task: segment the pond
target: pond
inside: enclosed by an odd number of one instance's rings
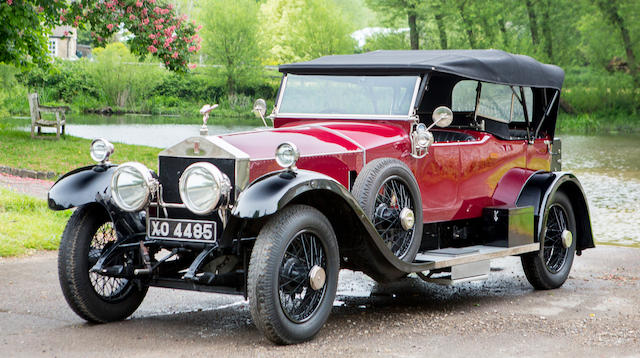
[[[565,134],[557,135],[563,140],[563,170],[574,172],[580,180],[587,195],[591,213],[593,230],[597,242],[640,247],[640,134],[616,135],[607,134],[591,135]],[[91,139],[99,136],[115,142],[145,145],[164,148],[176,143],[187,137],[198,135],[201,122],[201,118],[130,116],[109,117],[93,116],[83,116],[76,118],[71,118],[67,127],[67,134]],[[249,130],[260,127],[260,121],[252,117],[242,118],[221,124],[219,119],[212,117],[208,124],[210,134],[219,134]]]

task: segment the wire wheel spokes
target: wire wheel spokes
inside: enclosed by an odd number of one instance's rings
[[[400,215],[402,209],[407,208],[415,212],[414,204],[409,188],[399,177],[391,177],[384,182],[378,190],[374,206],[373,223],[376,229],[394,255],[400,258],[406,255],[412,244],[414,237],[414,227],[406,231],[402,226]]]
[[[104,276],[94,272],[89,272],[89,276],[91,284],[95,292],[103,299],[107,301],[117,300],[125,295],[130,287],[128,279]],[[89,249],[88,257],[89,269],[97,262],[105,248],[115,243],[117,239],[117,235],[112,222],[106,222],[97,229],[92,238]]]
[[[320,240],[313,232],[303,231],[296,235],[287,247],[281,264],[278,283],[279,300],[284,313],[293,322],[300,323],[309,319],[316,311],[320,305],[327,286],[326,281],[321,288],[315,290],[311,287],[310,278],[310,273],[313,267],[317,266],[326,271],[327,267],[326,252]]]
[[[569,249],[564,247],[562,235],[565,230],[568,230],[568,217],[564,208],[558,204],[553,204],[549,209],[548,213],[545,238],[544,237],[543,257],[546,268],[552,273],[557,273],[563,268],[568,256]]]

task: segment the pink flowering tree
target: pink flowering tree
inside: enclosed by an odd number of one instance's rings
[[[195,53],[200,50],[200,38],[197,33],[199,29],[193,22],[178,14],[172,4],[162,0],[0,0],[0,62],[11,63],[20,67],[25,67],[31,64],[46,65],[49,60],[47,53],[47,34],[55,25],[71,25],[80,29],[91,26],[93,42],[99,46],[104,44],[105,40],[123,28],[135,35],[129,42],[131,51],[142,59],[149,55],[156,57],[170,70],[184,73],[190,66],[190,60]]]

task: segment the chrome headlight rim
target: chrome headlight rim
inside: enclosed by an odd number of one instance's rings
[[[151,171],[143,164],[136,162],[126,162],[119,165],[113,174],[111,181],[111,198],[120,209],[129,212],[137,212],[142,210],[148,206],[154,189],[157,182],[151,173]],[[127,170],[132,170],[139,175],[143,181],[144,199],[138,205],[134,206],[128,205],[122,198],[119,192],[117,183],[120,175]]]
[[[90,157],[95,161],[99,163],[103,164],[107,162],[114,151],[114,145],[106,139],[102,138],[97,138],[92,141],[90,147]],[[100,157],[96,148],[101,145],[105,146],[103,148],[104,154]]]
[[[277,146],[275,153],[275,159],[277,164],[281,167],[287,169],[294,169],[297,162],[300,156],[300,153],[297,147],[294,143],[288,141],[282,143]],[[281,156],[282,150],[287,148],[293,152],[293,159],[289,161],[285,161]]]
[[[183,204],[192,212],[198,215],[206,215],[218,209],[228,201],[231,189],[231,185],[228,176],[221,172],[219,168],[212,164],[207,162],[197,162],[188,166],[179,178],[179,193]],[[210,175],[217,186],[216,192],[214,196],[214,200],[210,201],[207,205],[200,207],[195,204],[189,195],[187,185],[190,174],[191,175],[198,170],[203,170],[209,175]]]

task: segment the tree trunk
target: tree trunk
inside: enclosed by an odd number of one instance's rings
[[[503,44],[505,48],[505,50],[509,49],[509,45],[510,43],[507,32],[504,18],[502,16],[498,18],[499,27],[503,40]]]
[[[541,21],[542,33],[544,40],[544,49],[550,61],[554,63],[553,52],[551,23],[550,25],[551,18],[550,13],[551,1],[548,0],[543,2],[543,8],[542,12],[543,16]]]
[[[443,49],[447,49],[448,47],[447,35],[444,21],[444,17],[439,8],[438,10],[435,14],[435,19],[438,29],[440,44],[441,48]]]
[[[640,77],[638,71],[638,66],[636,62],[636,58],[632,46],[632,40],[631,42],[629,31],[624,22],[624,19],[619,14],[619,10],[616,1],[603,1],[601,0],[597,2],[601,10],[611,23],[620,30],[621,35],[626,54],[628,64],[630,68],[631,75],[632,75],[636,84],[640,86]]]
[[[408,22],[410,34],[410,39],[411,49],[414,50],[418,50],[419,48],[419,34],[418,32],[416,20],[417,16],[415,12],[415,9],[411,9],[408,13]]]
[[[466,0],[459,3],[458,6],[460,13],[465,29],[471,48],[474,49],[476,48],[476,42],[475,35],[473,31],[473,27],[471,22],[464,10],[466,4]]]
[[[530,30],[532,42],[533,46],[537,46],[539,42],[538,37],[538,32],[537,19],[532,0],[525,0],[525,3],[529,19]]]

